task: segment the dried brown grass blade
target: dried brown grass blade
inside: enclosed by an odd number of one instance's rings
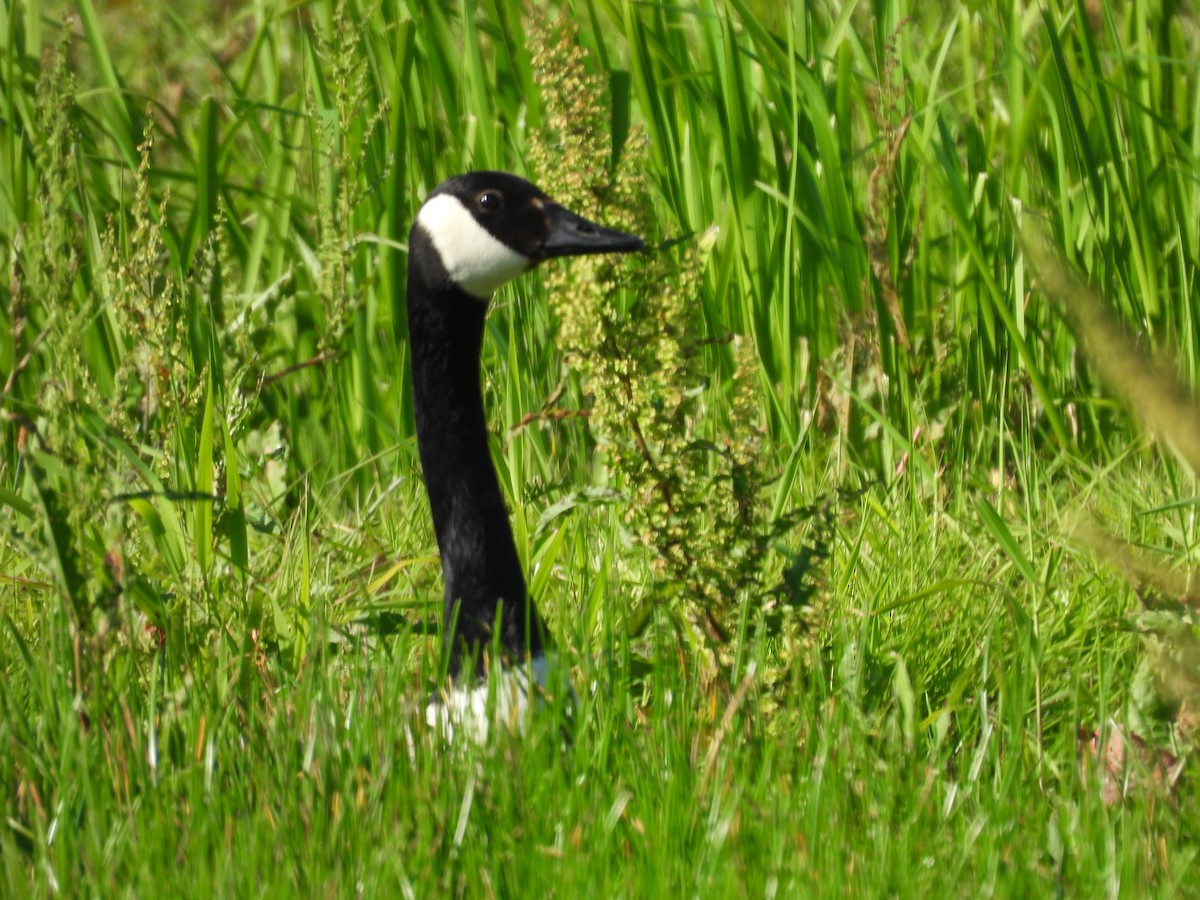
[[[1027,224],[1021,231],[1022,248],[1036,275],[1038,285],[1045,294],[1058,304],[1088,359],[1108,388],[1138,420],[1144,428],[1169,444],[1195,473],[1200,472],[1200,408],[1190,388],[1180,380],[1173,359],[1152,356],[1092,287],[1078,275],[1039,227]]]

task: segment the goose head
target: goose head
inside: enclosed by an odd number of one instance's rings
[[[428,241],[430,276],[452,283],[475,298],[486,300],[501,286],[550,258],[588,254],[638,251],[644,249],[643,241],[635,236],[600,226],[564,208],[527,180],[507,173],[484,171],[463,174],[447,179],[428,196],[418,213],[413,226],[413,243]],[[410,248],[411,257],[417,257],[416,248]]]

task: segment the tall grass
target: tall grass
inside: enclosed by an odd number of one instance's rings
[[[448,751],[423,729],[418,711],[433,674],[439,571],[413,443],[402,288],[408,223],[420,198],[448,174],[472,168],[526,169],[546,122],[526,12],[508,2],[240,3],[190,9],[82,0],[71,5],[17,2],[1,7],[0,281],[0,876],[3,893],[524,893],[601,894],[1156,893],[1192,892],[1198,844],[1194,764],[1170,787],[1155,781],[1160,750],[1183,756],[1196,733],[1168,722],[1118,774],[1079,736],[1127,726],[1138,659],[1131,591],[1066,537],[1065,521],[1086,510],[1186,565],[1197,547],[1191,475],[1143,439],[1095,379],[1019,252],[1022,224],[1035,217],[1150,349],[1173,348],[1182,381],[1195,384],[1200,336],[1196,298],[1200,183],[1200,20],[1193,5],[1164,3],[830,4],[567,2],[553,12],[573,23],[605,90],[593,98],[616,162],[643,153],[653,245],[692,242],[719,226],[691,315],[702,361],[696,429],[715,442],[734,426],[732,333],[749,345],[762,500],[774,518],[807,521],[772,547],[780,583],[739,620],[729,680],[713,684],[667,628],[640,632],[626,590],[654,578],[648,557],[629,551],[628,503],[598,462],[583,389],[569,389],[555,318],[536,277],[500,293],[490,317],[483,365],[498,466],[531,586],[576,665],[582,703],[569,752],[556,721],[485,751]],[[803,660],[787,657],[771,621],[789,605],[808,629]],[[1102,788],[1119,774],[1128,790],[1115,805]]]

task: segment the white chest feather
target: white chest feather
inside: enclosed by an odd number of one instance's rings
[[[448,194],[440,194],[427,201],[419,211],[416,222],[430,238],[450,278],[461,288],[476,297],[487,300],[497,288],[530,269],[530,260],[506,245],[487,231],[462,204],[458,198]]]
[[[538,654],[525,667],[505,668],[483,683],[454,686],[426,707],[426,724],[437,731],[448,742],[453,742],[458,734],[477,746],[486,744],[493,725],[520,736],[526,732],[531,712],[551,701],[548,690],[556,690],[562,685],[549,685],[554,660]],[[567,694],[566,703],[574,704],[574,693],[564,678]]]

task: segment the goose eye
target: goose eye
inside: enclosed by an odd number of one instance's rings
[[[479,209],[484,212],[494,212],[499,210],[503,205],[503,196],[499,191],[493,190],[485,190],[476,197],[476,204]]]

